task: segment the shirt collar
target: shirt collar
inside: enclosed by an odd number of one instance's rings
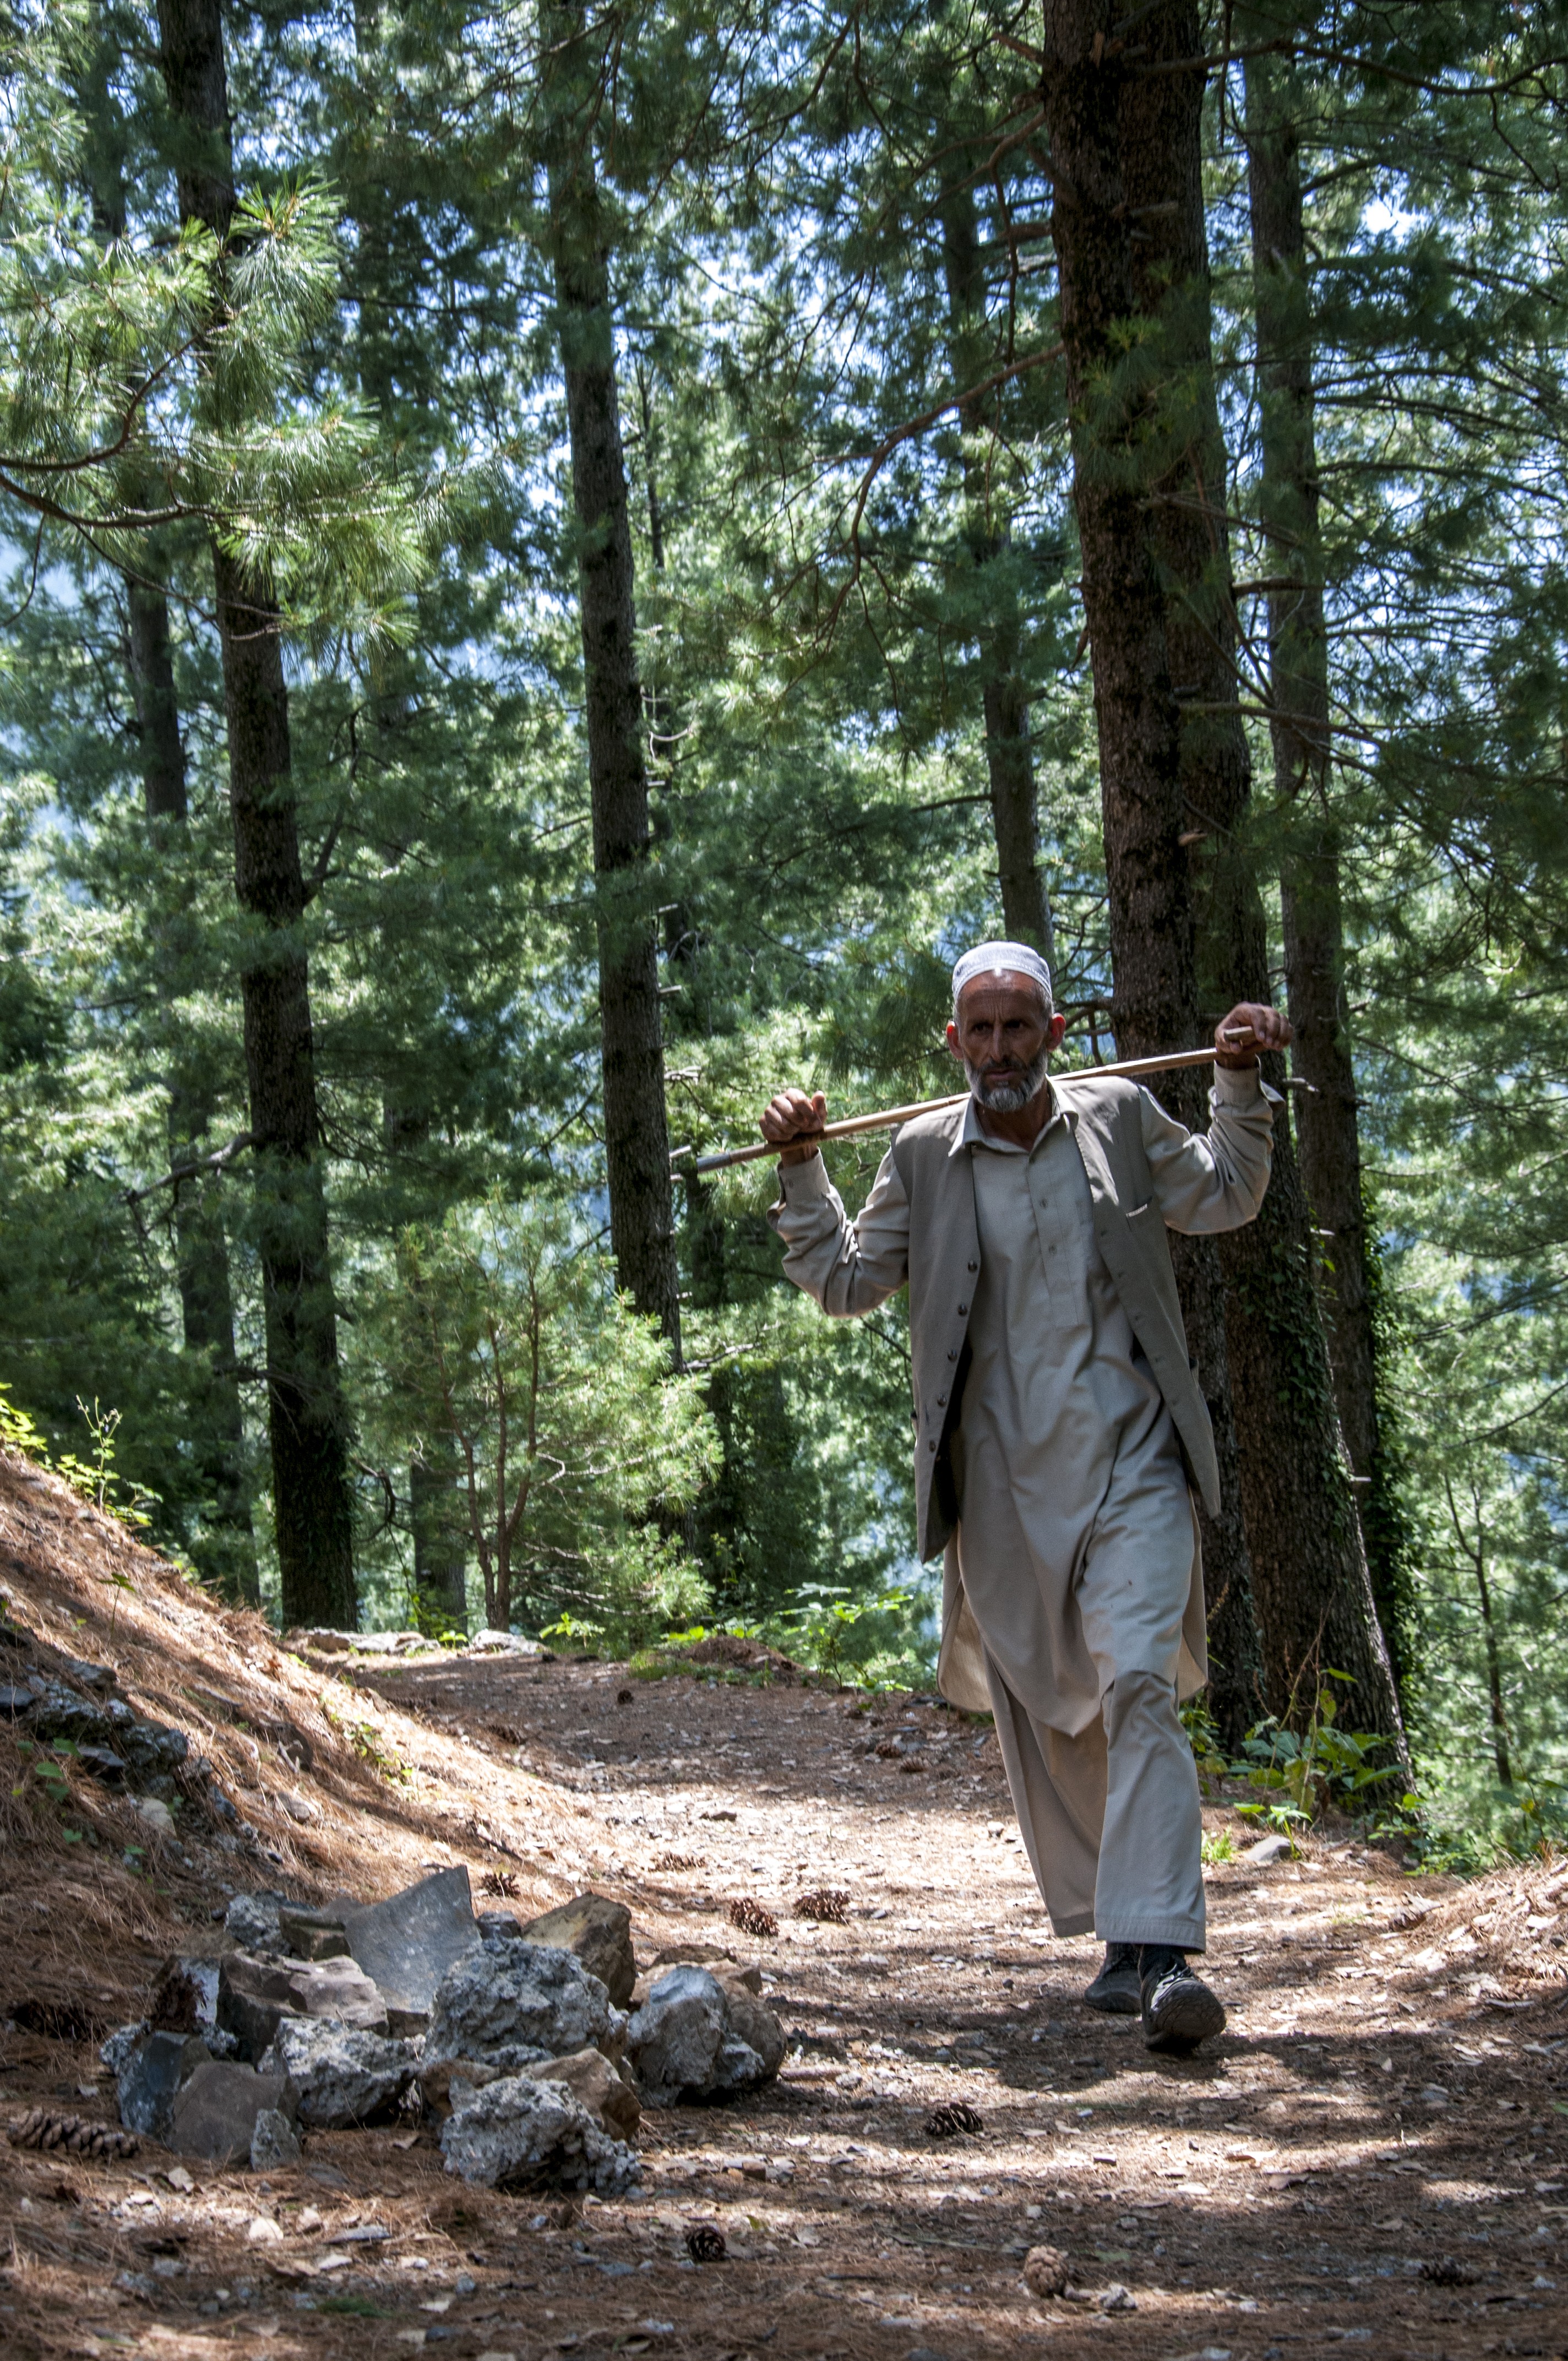
[[[1070,1126],[1076,1118],[1076,1111],[1066,1105],[1059,1089],[1052,1084],[1050,1111],[1044,1125],[1027,1149],[1013,1142],[995,1138],[985,1132],[981,1124],[978,1104],[972,1094],[966,1103],[960,1126],[948,1154],[956,1156],[961,1149],[980,1147],[1001,1154],[1032,1155],[1058,1120],[1063,1120]]]

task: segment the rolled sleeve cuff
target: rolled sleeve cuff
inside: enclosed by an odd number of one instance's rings
[[[1281,1095],[1264,1082],[1260,1063],[1255,1063],[1250,1069],[1235,1070],[1215,1065],[1212,1097],[1215,1105],[1238,1110],[1255,1111],[1260,1100],[1271,1105],[1281,1104]]]
[[[795,1165],[781,1165],[778,1169],[778,1180],[783,1202],[791,1206],[799,1206],[826,1198],[831,1191],[824,1158],[819,1151],[809,1159]]]

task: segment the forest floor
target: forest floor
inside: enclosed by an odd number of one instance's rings
[[[189,1805],[163,1839],[70,1768],[46,1793],[6,1729],[0,1916],[0,2125],[39,2102],[114,2121],[95,2036],[139,2011],[164,1955],[220,1948],[225,1898],[241,1887],[383,1894],[438,1861],[514,1881],[525,1916],[589,1884],[630,1905],[640,1961],[699,1942],[761,1964],[792,2052],[779,2082],[740,2103],[644,2114],[642,2190],[607,2202],[501,2196],[447,2178],[433,2131],[412,2123],[308,2137],[301,2166],[263,2178],[142,2152],[119,2163],[0,2147],[0,2348],[16,2355],[393,2356],[432,2344],[466,2360],[648,2353],[699,2361],[959,2361],[1003,2351],[1148,2361],[1295,2361],[1350,2344],[1392,2357],[1567,2354],[1568,2031],[1557,1909],[1568,1870],[1537,1863],[1472,1882],[1407,1876],[1383,1852],[1309,1839],[1298,1861],[1212,1865],[1210,1971],[1231,2013],[1227,2034],[1188,2063],[1149,2057],[1135,2022],[1098,2017],[1080,2005],[1095,1948],[1050,1940],[1016,1839],[992,1737],[936,1704],[681,1674],[642,1683],[616,1664],[448,1657],[367,1668],[284,1653],[256,1618],[222,1613],[50,1480],[0,1457],[0,1567],[13,1614],[36,1635],[39,1668],[108,1663],[137,1708],[182,1724],[213,1762],[248,1824],[236,1836]],[[1020,2277],[1035,2243],[1065,2249],[1078,2300],[1036,2301]],[[804,1889],[844,1888],[847,1922],[812,1925],[790,1915]],[[777,1937],[748,1943],[725,1913],[748,1895],[778,1916]],[[931,2136],[932,2109],[962,2100],[981,2118],[978,2136]],[[685,2235],[699,2221],[722,2229],[728,2259],[694,2266]],[[1243,1845],[1255,1833],[1222,1801],[1206,1818]],[[53,2007],[71,2040],[16,2026]]]

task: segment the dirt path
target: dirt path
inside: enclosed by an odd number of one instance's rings
[[[696,1939],[756,1958],[792,2037],[784,2078],[756,2103],[645,2116],[643,2191],[581,2207],[500,2198],[448,2180],[431,2133],[407,2129],[313,2136],[301,2169],[263,2180],[197,2168],[176,2188],[158,2151],[116,2167],[0,2151],[0,2202],[13,2243],[0,2298],[0,2347],[30,2354],[392,2356],[423,2346],[522,2361],[587,2352],[955,2361],[1005,2348],[1148,2361],[1283,2361],[1351,2344],[1386,2356],[1568,2352],[1568,2309],[1555,2285],[1564,2203],[1555,2173],[1568,2127],[1563,2015],[1539,2000],[1488,2001],[1446,1886],[1431,1928],[1410,1929],[1412,1883],[1354,1847],[1264,1870],[1230,1862],[1210,1871],[1213,1972],[1233,2020],[1214,2052],[1189,2064],[1149,2059],[1132,2023],[1096,2017],[1078,2004],[1094,1951],[1046,1938],[989,1736],[931,1704],[881,1708],[812,1688],[628,1678],[619,1666],[450,1661],[356,1676],[396,1721],[484,1759],[491,1795],[554,1796],[552,1873],[628,1899],[641,1960]],[[13,2035],[0,2048],[9,2104],[94,2083],[93,2052]],[[1083,2301],[1036,2301],[1019,2274],[1031,2244],[1064,2247]],[[812,1926],[790,1915],[803,1890],[827,1885],[849,1894],[847,1923]],[[726,1904],[749,1895],[779,1916],[777,1938],[751,1943],[727,1923]],[[930,2136],[931,2111],[961,2100],[981,2117],[979,2136]],[[729,2258],[694,2267],[685,2235],[698,2221],[721,2228]],[[1537,1906],[1528,1940],[1550,1945],[1555,1913]]]

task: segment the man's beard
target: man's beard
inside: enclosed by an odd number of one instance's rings
[[[988,1111],[1007,1115],[1020,1112],[1029,1104],[1045,1082],[1049,1066],[1050,1049],[1045,1046],[1027,1067],[1014,1068],[1007,1083],[987,1084],[982,1069],[963,1061],[972,1097]]]

